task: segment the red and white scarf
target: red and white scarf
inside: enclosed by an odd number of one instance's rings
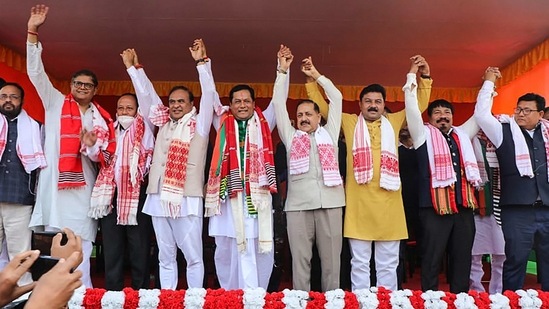
[[[80,135],[82,128],[82,123],[80,110],[78,104],[70,93],[65,98],[62,108],[60,126],[60,143],[59,170],[58,189],[70,189],[85,186],[85,182],[81,157],[81,152],[85,150],[86,146],[81,142]],[[92,102],[89,107],[94,110],[93,117],[93,131],[97,137],[96,143],[99,147],[99,163],[101,167],[108,165],[116,149],[115,136],[113,121],[108,112],[99,106],[96,102]]]
[[[314,134],[323,175],[323,181],[326,186],[331,187],[342,185],[342,179],[339,173],[339,168],[337,155],[335,151],[332,139],[327,131],[320,125]],[[308,172],[309,170],[311,143],[309,134],[300,130],[296,130],[292,142],[290,150],[290,156],[289,169],[290,175],[300,175]]]
[[[429,163],[430,167],[432,188],[442,188],[453,185],[457,179],[453,166],[451,153],[446,139],[438,128],[426,123],[425,127],[427,150],[429,158]],[[473,148],[468,135],[455,126],[453,129],[459,139],[460,153],[467,181],[475,187],[479,187],[482,181],[480,175],[479,170]]]
[[[112,207],[112,201],[116,187],[115,176],[115,170],[118,160],[121,160],[120,169],[120,182],[118,186],[117,197],[117,225],[137,225],[137,213],[141,186],[146,172],[146,163],[152,158],[152,145],[146,145],[143,141],[145,133],[145,125],[143,117],[138,113],[135,119],[123,138],[120,156],[115,154],[109,165],[101,168],[92,192],[90,208],[87,215],[95,219],[101,218],[111,213]]]
[[[526,140],[519,126],[516,122],[514,118],[507,115],[498,115],[496,118],[502,123],[509,123],[512,136],[515,148],[515,154],[516,166],[521,176],[526,176],[532,178],[534,177],[533,166],[532,168],[530,153]],[[546,159],[549,163],[549,120],[541,119],[539,123],[545,147]],[[548,174],[549,179],[549,165],[547,166]]]
[[[17,117],[17,133],[16,148],[18,156],[26,172],[29,173],[38,168],[43,168],[47,166],[45,157],[43,151],[41,140],[40,129],[39,124],[28,115],[25,110],[22,110]],[[0,157],[2,157],[6,147],[8,132],[8,121],[5,116],[0,115]]]
[[[256,107],[253,117],[248,120],[244,169],[245,175],[241,174],[239,143],[239,139],[236,121],[233,115],[229,112],[224,114],[216,140],[210,169],[205,202],[205,216],[221,215],[221,202],[229,198],[233,217],[238,250],[245,251],[247,246],[244,228],[243,208],[245,204],[243,197],[244,189],[251,197],[252,205],[258,213],[259,237],[259,253],[272,251],[273,245],[272,225],[271,214],[272,206],[270,193],[276,193],[276,181],[274,167],[273,149],[270,129],[268,123],[260,109]]]
[[[165,215],[174,218],[178,216],[180,212],[181,204],[183,200],[185,184],[187,176],[187,161],[189,153],[191,139],[193,138],[196,128],[196,109],[194,106],[192,110],[177,121],[178,123],[173,133],[171,142],[168,151],[163,182],[161,188],[160,195],[161,205]]]
[[[389,191],[397,191],[400,187],[400,181],[398,160],[394,130],[391,124],[387,118],[383,116],[381,118],[381,146],[380,187]],[[352,149],[353,155],[353,168],[355,179],[358,184],[368,184],[373,178],[374,168],[370,137],[366,121],[361,113],[357,118],[357,123],[355,127],[353,145]]]
[[[479,170],[480,176],[482,181],[481,185],[485,184],[489,181],[488,168],[499,168],[499,162],[497,158],[495,146],[492,143],[486,136],[484,132],[481,129],[474,138],[473,136],[472,143]],[[481,140],[485,142],[485,143],[484,152],[481,143]],[[485,164],[485,159],[488,165],[487,167]],[[485,151],[485,157],[484,159],[484,153]]]

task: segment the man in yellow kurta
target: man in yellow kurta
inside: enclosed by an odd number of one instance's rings
[[[405,121],[405,110],[383,116],[386,94],[384,87],[378,84],[372,84],[362,90],[359,97],[360,115],[343,113],[342,126],[347,146],[346,203],[344,226],[344,236],[349,238],[352,256],[351,263],[351,281],[353,290],[370,287],[370,260],[372,252],[372,245],[375,241],[375,264],[377,273],[377,285],[393,290],[397,289],[397,271],[400,239],[407,239],[407,231],[400,186],[398,167],[398,134]],[[418,87],[418,102],[421,112],[427,108],[432,83],[429,66],[422,56],[417,55],[410,58],[411,62],[410,72],[407,76],[407,80],[415,80],[417,71],[421,74]],[[319,104],[322,115],[327,115],[328,106],[316,84],[315,82],[305,84],[309,98]]]

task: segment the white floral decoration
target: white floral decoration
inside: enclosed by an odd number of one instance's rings
[[[538,297],[538,293],[537,291],[532,289],[528,289],[527,292],[521,289],[516,291],[517,295],[519,295],[520,296],[519,303],[522,309],[537,309],[541,308],[542,302],[540,298]]]
[[[284,289],[283,292],[284,296],[281,301],[285,304],[286,308],[295,309],[305,309],[307,304],[307,300],[309,296],[308,292],[299,290],[294,290]]]
[[[345,305],[345,292],[341,289],[338,289],[334,290],[325,292],[326,303],[325,306],[326,309],[344,309]]]
[[[185,308],[194,309],[202,309],[204,305],[205,301],[205,297],[207,292],[204,288],[191,288],[186,291],[184,301],[184,306]]]
[[[244,309],[263,309],[263,308],[265,304],[265,299],[266,291],[262,288],[247,288],[249,289],[244,289],[243,300]]]
[[[510,300],[504,295],[500,293],[490,295],[489,298],[491,302],[490,308],[493,309],[511,309],[510,302]]]
[[[84,309],[83,304],[84,297],[86,292],[86,289],[84,285],[81,286],[75,290],[68,303],[68,308],[71,309]]]
[[[392,308],[413,309],[415,309],[414,308],[409,298],[409,297],[413,295],[412,291],[408,289],[404,289],[406,290],[399,290],[391,292],[390,297],[390,301]]]
[[[464,292],[457,294],[454,303],[456,309],[478,309],[478,306],[476,306],[475,302],[473,297]]]
[[[117,309],[122,308],[124,307],[125,299],[125,293],[121,291],[106,291],[101,300],[101,307],[107,309]]]
[[[361,309],[377,309],[378,305],[379,305],[379,301],[377,297],[377,288],[373,288],[369,289],[364,289],[354,290],[353,292],[356,296]]]
[[[442,291],[435,291],[429,290],[425,292],[420,296],[425,300],[424,305],[425,309],[447,309],[448,305],[446,302],[441,299],[446,294]]]
[[[145,289],[140,289],[139,292],[139,296],[138,309],[155,309],[157,308],[159,304],[159,300],[160,290],[156,289],[149,290]]]

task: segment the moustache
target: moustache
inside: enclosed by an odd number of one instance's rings
[[[369,112],[371,111],[378,112],[378,108],[376,107],[371,107],[366,110]]]
[[[304,121],[300,122],[300,125],[305,125],[306,124],[310,125],[310,122],[308,121]]]
[[[445,118],[441,118],[437,120],[436,123],[446,122],[449,123],[449,119]]]

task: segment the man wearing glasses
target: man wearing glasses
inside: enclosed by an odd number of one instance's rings
[[[24,89],[17,83],[5,83],[0,89],[0,143],[0,200],[0,244],[6,239],[9,258],[13,259],[17,254],[31,249],[31,232],[28,227],[35,199],[35,187],[37,170],[46,166],[46,162],[42,148],[39,124],[34,120],[22,109],[24,97]],[[32,281],[28,273],[21,278],[19,284],[26,284]],[[1,246],[0,251],[4,251]]]
[[[37,201],[31,218],[30,227],[56,231],[63,227],[68,227],[81,237],[84,259],[78,268],[83,272],[82,281],[85,286],[92,287],[89,270],[90,266],[89,260],[97,230],[97,221],[87,216],[90,205],[90,198],[97,175],[98,166],[107,166],[116,148],[113,122],[109,114],[93,100],[98,84],[95,74],[88,70],[82,70],[72,74],[70,94],[64,95],[54,88],[45,72],[41,57],[42,47],[38,40],[38,28],[45,22],[48,10],[43,4],[32,8],[28,24],[27,47],[27,72],[44,105],[45,111],[45,154],[49,165],[41,172],[37,193]]]
[[[497,118],[491,115],[492,100],[495,94],[494,83],[501,75],[498,68],[489,67],[484,74],[484,83],[479,93],[475,110],[475,117],[480,127],[495,146],[501,172],[501,195],[500,199],[502,227],[505,240],[505,252],[506,258],[503,268],[503,290],[517,290],[523,287],[528,259],[532,248],[536,245],[538,277],[541,278],[541,288],[545,291],[549,291],[549,190],[547,157],[549,153],[549,122],[544,119],[545,98],[535,93],[528,93],[518,98],[513,117],[502,115]]]

